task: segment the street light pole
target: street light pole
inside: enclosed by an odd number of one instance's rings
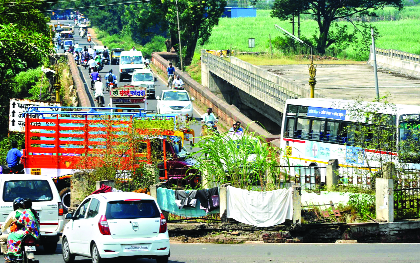
[[[313,47],[309,45],[303,41],[299,38],[295,36],[286,30],[275,24],[275,27],[278,29],[282,30],[286,35],[286,36],[290,37],[303,44],[311,48],[311,63],[309,67],[309,84],[311,89],[310,94],[310,98],[314,98],[314,93],[316,82],[316,68],[313,62]]]
[[[176,0],[177,17],[177,26],[178,30],[179,46],[179,54],[181,67],[181,71],[183,70],[183,66],[182,49],[181,40],[180,29],[179,16],[178,1]]]

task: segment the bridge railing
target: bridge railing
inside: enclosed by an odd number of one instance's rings
[[[205,63],[210,71],[214,74],[235,86],[245,92],[277,110],[283,113],[286,100],[289,99],[304,97],[296,93],[283,87],[278,84],[271,81],[241,67],[223,59],[206,52],[202,51],[201,55],[202,63]]]
[[[401,59],[399,60],[404,60],[411,61],[416,63],[420,63],[420,55],[416,54],[409,53],[397,50],[389,49],[385,49],[375,48],[376,52],[377,55],[388,56],[386,57]]]

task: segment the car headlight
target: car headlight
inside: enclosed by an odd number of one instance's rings
[[[192,104],[190,104],[188,105],[183,109],[189,110],[192,109]]]

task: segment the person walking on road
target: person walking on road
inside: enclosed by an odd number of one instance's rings
[[[6,159],[7,164],[9,168],[14,173],[21,171],[24,167],[23,166],[20,162],[22,155],[21,151],[18,150],[18,145],[17,141],[13,140],[11,144],[12,148],[12,149],[8,151]]]

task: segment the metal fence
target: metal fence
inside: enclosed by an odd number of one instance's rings
[[[321,182],[321,173],[325,174],[326,167],[310,166],[277,166],[280,170],[280,175],[279,180],[285,183],[292,183],[300,184],[302,190],[320,190],[321,187],[325,185],[325,182]]]
[[[414,169],[397,169],[395,178],[394,179],[394,215],[395,219],[405,219],[420,218],[420,170]]]
[[[338,185],[348,187],[355,187],[374,190],[375,188],[375,178],[381,174],[381,167],[365,167],[347,166],[343,167],[339,167],[338,173],[339,179]]]

